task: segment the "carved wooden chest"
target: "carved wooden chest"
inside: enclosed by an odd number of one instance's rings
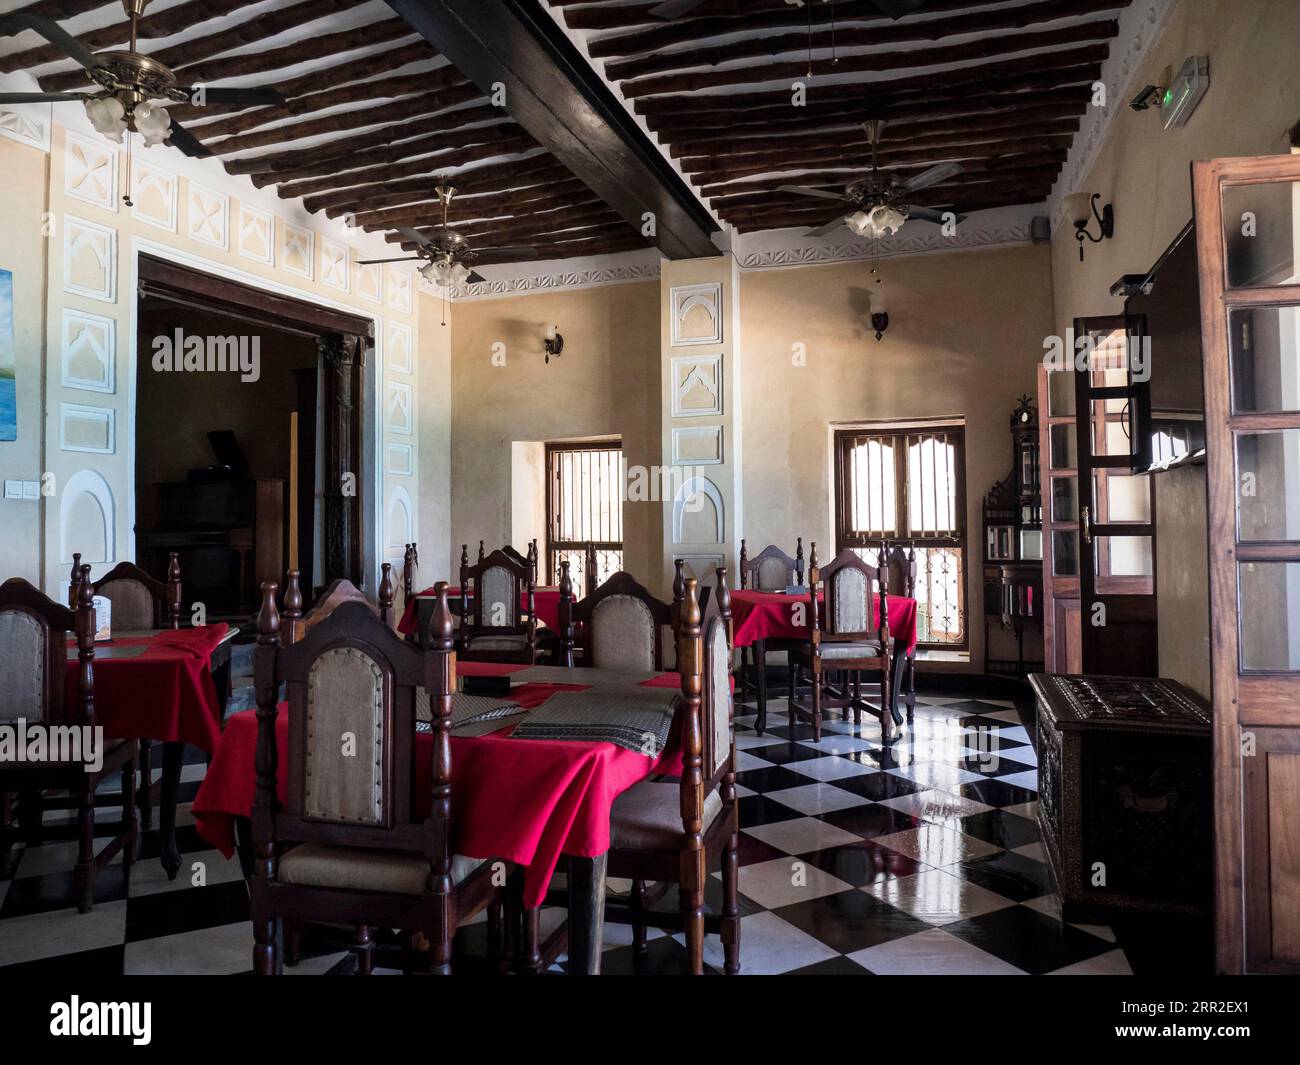
[[[1039,759],[1039,821],[1042,837],[1067,920],[1103,920],[1116,909],[1192,913],[1208,912],[1212,901],[1211,716],[1208,703],[1174,681],[1150,678],[1033,674],[1029,678],[1037,699],[1037,740]]]

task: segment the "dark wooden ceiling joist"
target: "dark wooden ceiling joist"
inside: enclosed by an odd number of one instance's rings
[[[620,230],[604,237],[575,239],[567,241],[534,241],[531,246],[537,249],[539,259],[549,259],[572,258],[649,248],[651,243],[625,224]],[[495,261],[489,253],[477,259],[476,266],[490,266]]]
[[[388,4],[486,93],[499,84],[505,87],[512,117],[557,159],[609,203],[631,227],[641,227],[646,211],[656,218],[656,244],[670,258],[695,257],[717,253],[709,235],[717,228],[711,217],[594,72],[552,18],[533,0],[511,0],[510,4],[462,0],[387,0]]]
[[[885,143],[891,147],[918,147],[939,142],[936,138],[959,134],[973,135],[1035,127],[1050,128],[1053,132],[1076,130],[1080,120],[1077,106],[1069,104],[1025,109],[1002,113],[891,121],[886,128]],[[674,142],[672,155],[683,163],[695,156],[718,159],[742,157],[753,153],[792,152],[864,142],[866,138],[859,122],[842,120],[828,127],[774,135],[723,136]]]
[[[795,6],[787,0],[707,0],[688,15],[666,22],[652,14],[659,2],[599,5],[587,0],[549,0],[551,7],[563,10],[566,24],[576,29],[615,30],[647,25],[656,29],[699,27],[697,35],[736,31],[737,27],[766,29],[808,24],[808,6]],[[864,0],[843,0],[832,15],[831,4],[812,4],[811,16],[814,25],[847,18],[872,18],[880,22],[889,21],[875,7]],[[927,0],[923,14],[938,14],[978,6],[988,0]],[[720,29],[713,23],[730,25],[730,29]],[[678,40],[696,39],[696,34],[691,34]],[[744,20],[743,26],[737,26],[740,19]]]
[[[503,192],[530,183],[531,179],[561,179],[571,176],[551,155],[542,154],[523,159],[471,168],[462,175],[456,175],[454,183],[465,192]],[[331,217],[376,204],[376,199],[387,193],[398,193],[410,190],[426,190],[437,181],[435,175],[426,174],[421,176],[371,182],[365,185],[342,187],[304,197],[304,203],[308,210],[326,209]]]
[[[737,40],[731,39],[705,47],[671,51],[660,48],[606,63],[605,74],[616,82],[670,71],[715,66],[748,58],[769,58],[794,53],[806,53],[810,47],[819,54],[813,59],[814,74],[840,73],[843,59],[842,49],[931,42],[970,33],[993,35],[1009,49],[1020,38],[1002,31],[1026,29],[1069,17],[1090,15],[1115,9],[1117,0],[1045,0],[1027,6],[969,13],[925,22],[908,21],[882,25],[840,24],[807,34],[807,29]],[[929,60],[932,49],[921,50],[922,63],[915,60],[906,65],[917,66],[943,60]],[[593,55],[606,50],[593,48]]]
[[[352,158],[359,152],[437,133],[445,135],[449,146],[476,142],[467,138],[480,135],[476,127],[515,127],[513,121],[498,108],[486,106],[444,111],[368,130],[363,133],[351,132],[346,135],[305,148],[290,149],[225,160],[226,171],[233,174],[287,173],[306,167]],[[219,154],[226,153],[226,141],[215,141],[210,147]]]
[[[347,214],[358,218],[362,212],[394,208],[410,209],[423,218],[430,205],[438,200],[436,189],[441,180],[438,176],[390,181],[323,194],[309,199],[332,218]],[[522,167],[511,177],[503,176],[487,179],[479,175],[457,196],[452,218],[471,218],[470,211],[488,210],[484,205],[498,198],[504,203],[517,196],[523,199],[534,198],[551,188],[565,193],[587,188],[556,164],[550,167],[532,170]]]
[[[315,118],[254,131],[211,142],[208,146],[217,154],[229,154],[336,133],[376,126],[396,120],[444,115],[450,123],[458,124],[462,110],[479,112],[479,108],[464,109],[463,105],[481,99],[481,94],[475,86],[466,83],[443,91],[398,99]],[[190,130],[198,136],[204,127],[196,126]]]
[[[476,221],[533,209],[542,210],[579,207],[594,200],[594,195],[576,180],[552,184],[494,197],[457,198],[453,203],[452,226],[459,224],[459,220]],[[354,215],[354,224],[370,232],[386,231],[397,225],[419,226],[440,215],[441,205],[431,194],[426,199],[393,207],[359,212]]]
[[[840,56],[833,69],[828,59],[821,66],[821,74],[874,73],[887,70],[913,69],[920,65],[935,65],[976,60],[994,60],[1025,51],[1108,40],[1118,31],[1118,23],[1113,20],[1095,20],[1075,26],[1039,32],[1010,35],[926,49]],[[779,81],[788,83],[808,77],[809,62],[805,59],[702,71],[653,75],[621,82],[621,91],[629,99],[674,93],[690,93],[712,88]]]
[[[1010,151],[1051,151],[1070,145],[1074,123],[1066,125],[1027,125],[1018,129],[1002,129],[986,133],[958,131],[902,144],[887,142],[877,154],[883,168],[905,162],[922,163],[1000,155]],[[793,166],[808,167],[823,165],[859,166],[865,170],[871,166],[872,156],[869,146],[850,139],[847,143],[803,148],[797,153],[779,150],[730,155],[688,157],[682,161],[683,167],[694,179],[720,180],[722,175],[736,176],[787,170]]]
[[[912,40],[926,42],[964,33],[988,33],[1003,29],[1016,29],[1038,22],[1121,8],[1124,0],[1048,0],[1022,8],[969,12],[965,9],[977,6],[974,0],[962,0],[945,5],[930,3],[919,14],[940,14],[946,7],[949,17],[895,22],[884,17],[870,0],[859,0],[855,3],[813,4],[813,26],[824,28],[813,36],[825,46],[848,43],[838,35],[847,31],[861,30],[871,35],[866,44],[903,44]],[[628,33],[599,34],[590,39],[590,53],[596,59],[636,55],[735,33],[737,29],[776,31],[760,40],[798,39],[798,48],[807,48],[807,9],[785,4],[775,11],[746,13],[744,26],[738,26],[734,18],[677,18]],[[571,11],[563,16],[568,25],[580,30]],[[684,49],[678,56],[704,49]],[[836,36],[828,32],[835,24]]]
[[[481,243],[485,234],[511,233],[511,243],[522,244],[532,238],[561,233],[566,230],[619,223],[618,216],[601,201],[592,197],[586,204],[547,211],[531,211],[521,215],[505,216],[473,222],[448,222],[452,229],[475,242]],[[441,223],[440,213],[427,217],[428,224],[414,228],[425,236],[432,236]],[[389,234],[386,238],[389,243],[399,243],[408,248],[412,246],[399,234]]]

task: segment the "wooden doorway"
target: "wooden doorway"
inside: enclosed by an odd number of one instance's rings
[[[341,576],[365,588],[367,546],[362,504],[379,489],[364,459],[365,413],[371,403],[368,367],[373,365],[374,325],[368,318],[271,292],[149,255],[139,256],[138,287],[140,302],[182,308],[195,319],[238,323],[249,333],[261,330],[291,340],[307,353],[314,387],[308,387],[301,378],[286,385],[289,406],[303,406],[293,436],[287,424],[270,427],[285,450],[291,453],[299,491],[291,491],[287,482],[278,487],[279,509],[295,531],[312,530],[308,537],[290,535],[281,540],[279,531],[249,520],[258,505],[235,506],[239,492],[231,487],[231,506],[215,517],[208,513],[188,522],[183,514],[165,514],[163,524],[171,539],[192,534],[196,543],[211,539],[225,524],[228,543],[217,548],[240,557],[240,609],[249,589],[264,580],[284,581],[283,570],[293,565],[290,553],[296,546],[305,595]],[[275,486],[261,485],[247,493],[251,502],[278,494]],[[152,354],[144,341],[138,341],[138,365],[144,373]],[[294,523],[289,516],[311,504],[317,519]],[[300,482],[310,474],[310,498]],[[192,496],[182,484],[175,498]]]
[[[1205,390],[1214,735],[1216,965],[1221,972],[1300,972],[1300,772],[1300,155],[1193,162]]]

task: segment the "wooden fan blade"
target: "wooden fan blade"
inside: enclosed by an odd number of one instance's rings
[[[800,186],[786,185],[777,186],[776,191],[791,194],[838,201],[843,201],[845,197],[841,194],[827,192],[823,190]]]
[[[395,227],[395,231],[399,233],[408,240],[423,246],[429,245],[431,242],[429,238],[410,226],[400,225]]]
[[[89,98],[89,94],[73,92],[63,92],[59,93],[0,93],[0,103],[10,103],[14,104],[59,101],[82,101]]]
[[[902,187],[905,192],[913,192],[940,183],[961,172],[963,168],[961,164],[952,162],[938,164],[927,169],[905,181]]]
[[[483,276],[476,271],[471,271],[465,279],[465,282],[469,284],[478,284],[483,283],[487,280]]]
[[[369,260],[362,260],[358,261],[358,265],[367,265],[400,262],[422,261],[424,257],[418,256],[404,256],[402,257],[385,258]]]
[[[99,65],[95,55],[81,42],[66,31],[55,21],[44,16],[20,12],[0,17],[0,36],[14,36],[26,29],[33,30],[78,63],[84,68],[91,69]]]
[[[840,215],[828,222],[810,231],[808,235],[818,237],[826,236],[833,232],[844,224],[844,216]]]
[[[167,138],[168,143],[177,148],[185,155],[196,158],[211,157],[214,153],[192,134],[181,126],[176,121],[172,120]]]
[[[946,212],[931,208],[910,206],[904,209],[908,220],[918,220],[930,222],[937,224],[943,224]],[[955,220],[959,223],[965,220],[965,215],[955,214]]]
[[[649,13],[654,17],[665,20],[671,20],[689,12],[700,6],[705,0],[667,0],[651,9]]]
[[[285,104],[285,99],[279,91],[269,88],[208,88],[201,86],[193,86],[182,90],[192,96],[201,90],[203,102],[213,104],[249,106],[280,106]]]

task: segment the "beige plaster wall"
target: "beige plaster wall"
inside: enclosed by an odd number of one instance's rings
[[[452,556],[458,558],[461,543],[501,545],[509,539],[512,526],[511,454],[513,442],[561,440],[620,435],[628,465],[653,465],[659,461],[660,399],[659,283],[652,281],[459,304],[454,307],[451,371],[452,415],[451,452]],[[659,505],[653,501],[624,504],[625,567],[638,576],[659,573],[662,554]],[[557,323],[566,343],[562,355],[545,364],[541,330],[547,321]],[[495,344],[503,344],[504,365],[493,364]]]

